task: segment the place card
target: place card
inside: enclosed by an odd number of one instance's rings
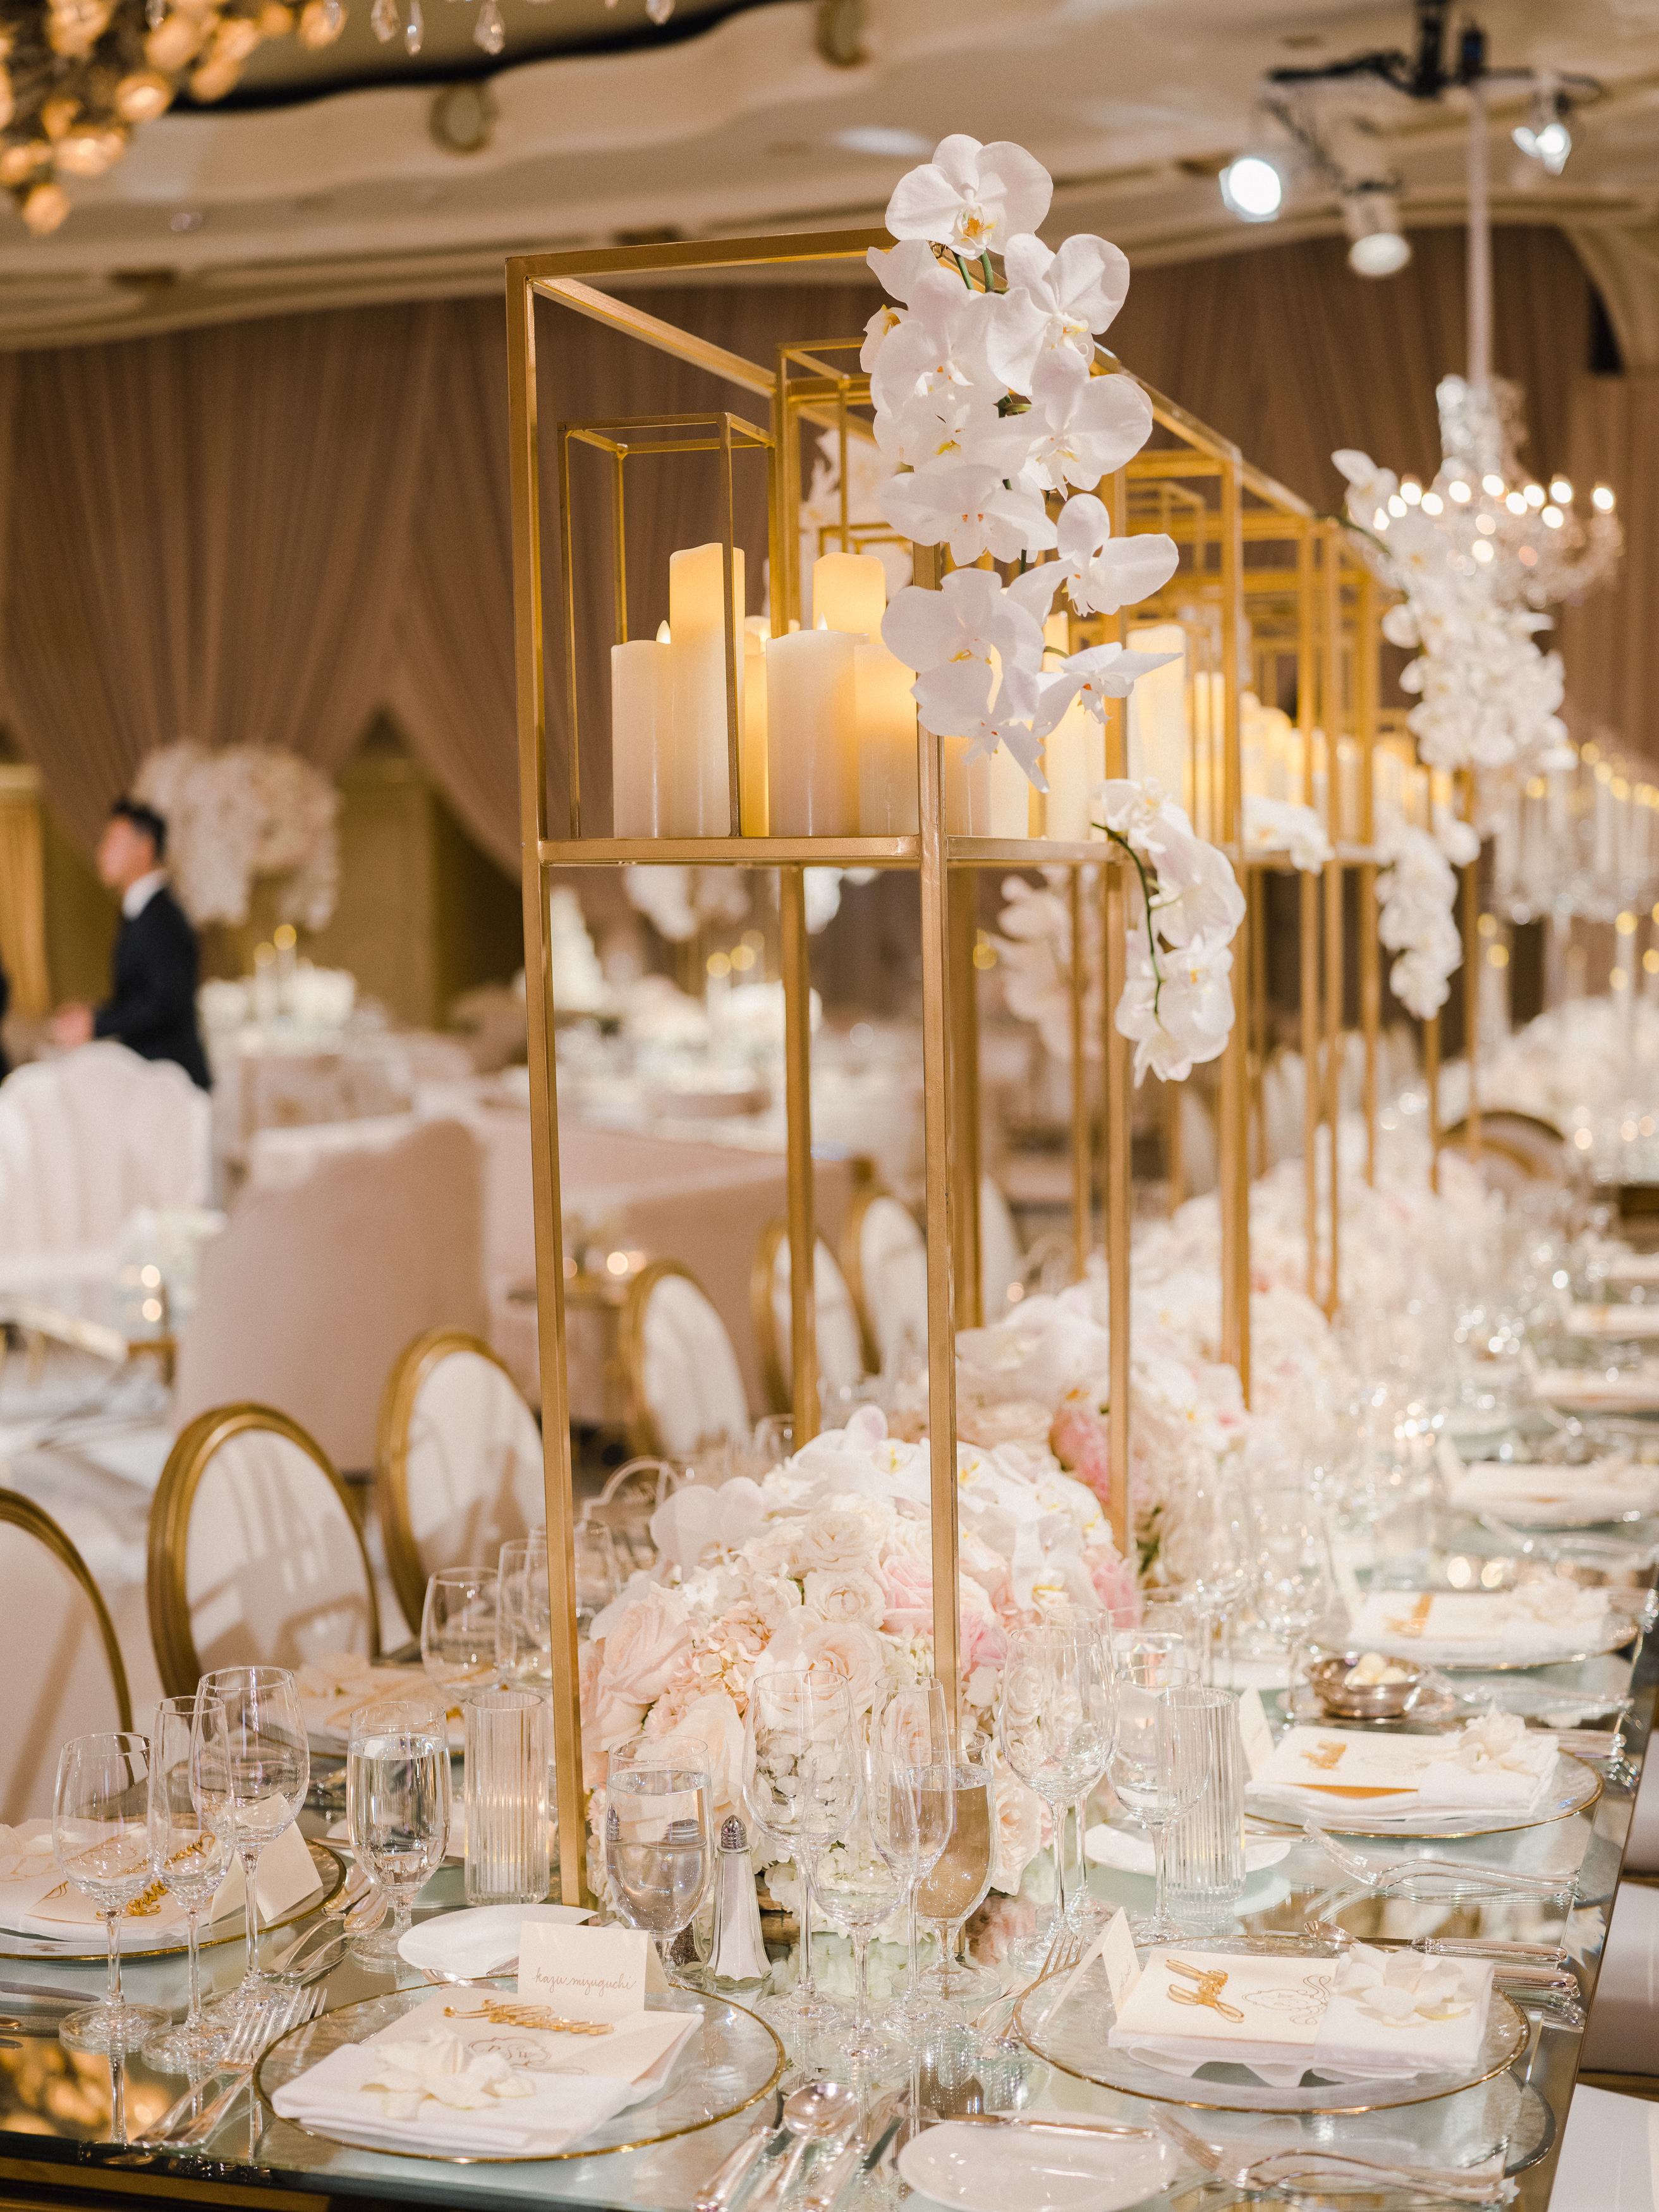
[[[1251,1686],[1242,1692],[1237,1708],[1240,1729],[1249,1779],[1256,1779],[1274,1752],[1274,1740],[1259,1690]]]
[[[576,2020],[613,2022],[636,2016],[644,2011],[651,1966],[658,1964],[651,1939],[641,1930],[528,1921],[521,1929],[517,1988],[521,1999],[542,2003],[562,2016]]]
[[[1080,1958],[1043,2012],[1045,2023],[1061,2007],[1097,1957],[1103,1962],[1115,2009],[1121,2011],[1141,1972],[1131,1934],[1127,1911],[1121,1906],[1115,1911]]]
[[[267,1926],[322,1889],[322,1880],[303,1834],[295,1824],[289,1826],[263,1848],[258,1863],[257,1893],[261,1924]],[[238,1858],[215,1894],[210,1917],[211,1923],[243,1910],[245,1888],[241,1863]]]

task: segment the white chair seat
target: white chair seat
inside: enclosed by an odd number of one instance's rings
[[[862,1337],[856,1309],[842,1270],[822,1238],[816,1244],[814,1275],[816,1337],[820,1384],[831,1390],[850,1389],[862,1381],[865,1372]],[[771,1319],[778,1371],[786,1379],[793,1371],[790,1249],[787,1235],[778,1238],[773,1255],[771,1273]]]
[[[1659,2105],[1644,2097],[1615,2094],[1581,2082],[1573,2092],[1550,2197],[1551,2212],[1659,2212]]]
[[[1616,1892],[1583,2048],[1582,2066],[1592,2071],[1659,2076],[1659,1889],[1622,1881]]]
[[[58,1525],[33,1503],[10,1491],[0,1490],[0,1586],[7,1603],[6,1693],[8,1723],[0,1732],[0,1820],[9,1825],[51,1815],[58,1751],[63,1742],[77,1735],[127,1729],[132,1723],[126,1681],[109,1615],[78,1552]]]

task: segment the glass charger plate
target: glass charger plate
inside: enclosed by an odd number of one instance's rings
[[[781,2077],[787,2060],[783,2046],[769,2027],[750,2012],[722,2000],[685,1990],[669,1998],[647,1995],[647,2009],[684,2009],[689,1998],[704,2015],[703,2028],[686,2039],[666,2086],[656,2096],[615,2115],[562,2153],[489,2158],[412,2150],[407,2137],[389,2128],[382,2140],[372,2118],[349,2139],[271,2114],[275,2124],[352,2148],[443,2164],[538,2163],[624,2151],[675,2138],[731,2118],[767,2094]],[[425,1984],[331,2011],[276,2041],[259,2060],[253,2081],[268,2108],[276,2091],[344,2044],[357,2044],[392,2025],[434,1994]]]
[[[1568,1753],[1559,1752],[1556,1784],[1540,1803],[1526,1813],[1504,1813],[1497,1808],[1449,1809],[1437,1817],[1425,1814],[1408,1822],[1380,1820],[1360,1802],[1308,1809],[1299,1814],[1283,1805],[1270,1810],[1247,1789],[1246,1808],[1251,1820],[1261,1826],[1300,1833],[1310,1819],[1333,1832],[1400,1840],[1449,1840],[1508,1832],[1563,1820],[1594,1804],[1602,1792],[1602,1779],[1590,1766]]]
[[[101,1923],[86,1941],[62,1941],[0,1928],[0,1958],[43,1958],[105,1960],[108,1952]],[[261,1931],[287,1926],[319,1910],[338,1893],[347,1876],[344,1861],[325,1844],[309,1839],[307,1846],[323,1885],[320,1893],[315,1892],[270,1920],[261,1915]],[[146,1943],[136,1925],[123,1929],[120,1948],[122,1960],[184,1955],[188,1947],[182,1932]],[[204,1931],[199,1942],[203,1950],[228,1942],[242,1943],[246,1933],[241,1913],[228,1914],[219,1933]],[[127,1941],[130,1933],[138,1940]]]
[[[1109,2046],[1106,2037],[1116,2017],[1102,1967],[1097,1965],[1050,2017],[1044,2018],[1061,1976],[1047,1977],[1024,1993],[1015,2009],[1015,2022],[1024,2042],[1040,2058],[1080,2080],[1142,2100],[1208,2110],[1280,2113],[1358,2113],[1422,2105],[1455,2097],[1504,2073],[1527,2045],[1528,2030],[1521,2014],[1507,1998],[1493,1992],[1480,2051],[1467,2071],[1425,2073],[1404,2079],[1316,2083],[1297,2087],[1263,2084],[1237,2063],[1211,2062],[1201,2070],[1209,2079],[1177,2073]],[[1204,1939],[1206,1952],[1308,1960],[1313,1968],[1336,1957],[1341,1946],[1325,1938],[1286,1936],[1271,1940],[1251,1938]]]
[[[1514,1672],[1544,1667],[1578,1663],[1620,1649],[1632,1641],[1643,1628],[1649,1595],[1610,1586],[1607,1592],[1608,1617],[1601,1633],[1577,1645],[1540,1649],[1522,1656],[1508,1653],[1498,1641],[1481,1645],[1471,1640],[1455,1644],[1404,1638],[1372,1638],[1374,1648],[1387,1655],[1408,1657],[1431,1668],[1452,1674],[1474,1669],[1483,1672]],[[1317,1652],[1350,1647],[1316,1640],[1308,1648]],[[1398,1594],[1407,1598],[1421,1593],[1407,1591]]]

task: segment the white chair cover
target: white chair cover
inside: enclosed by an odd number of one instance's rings
[[[820,1238],[816,1246],[814,1279],[818,1370],[821,1382],[833,1389],[852,1388],[862,1380],[865,1373],[862,1340],[856,1309],[843,1273],[829,1247]],[[787,1378],[793,1368],[790,1248],[786,1237],[777,1246],[773,1265],[772,1309],[781,1367]]]
[[[1004,1316],[1010,1286],[1021,1279],[1022,1249],[1011,1210],[1000,1188],[989,1176],[981,1177],[980,1196],[980,1226],[981,1308],[988,1324]]]
[[[226,1230],[204,1251],[197,1310],[181,1336],[173,1414],[179,1427],[209,1407],[248,1401],[279,1407],[315,1438],[337,1468],[363,1470],[374,1463],[378,1408],[385,1376],[404,1346],[430,1328],[447,1324],[481,1335],[483,1323],[481,1173],[476,1140],[460,1123],[397,1121],[346,1123],[329,1131],[272,1133],[261,1175],[237,1196]]]
[[[0,1731],[0,1820],[9,1824],[51,1815],[58,1747],[74,1735],[115,1730],[129,1723],[124,1720],[97,1615],[86,1588],[63,1559],[28,1528],[0,1520],[0,1590],[5,1594],[7,1636],[5,1674],[8,1722]]]
[[[886,1373],[908,1355],[925,1354],[927,1342],[927,1253],[926,1241],[910,1212],[896,1199],[884,1194],[873,1197],[865,1208],[859,1222],[859,1267],[866,1313],[882,1370]]]
[[[1616,1892],[1581,2057],[1583,2068],[1606,2072],[1659,2075],[1659,1888],[1622,1881]]]
[[[410,1421],[404,1470],[406,1505],[410,1531],[426,1574],[458,1565],[494,1565],[502,1543],[545,1522],[542,1441],[535,1421],[508,1375],[493,1359],[459,1347],[436,1361],[422,1379]]]
[[[204,1471],[192,1499],[185,1543],[185,1583],[191,1638],[203,1669],[260,1663],[294,1667],[338,1652],[372,1652],[374,1610],[363,1556],[347,1509],[323,1469],[292,1439],[270,1431],[246,1430],[222,1444]]]
[[[641,1326],[642,1353],[641,1392],[664,1452],[673,1458],[690,1456],[703,1443],[722,1436],[746,1436],[749,1427],[747,1397],[733,1348],[721,1316],[698,1285],[684,1274],[666,1274],[648,1290]]]
[[[0,1254],[8,1263],[36,1262],[89,1248],[114,1248],[131,1214],[141,1206],[166,1211],[206,1206],[210,1178],[210,1109],[209,1099],[174,1063],[147,1061],[118,1042],[101,1040],[58,1059],[26,1064],[0,1085]]]
[[[1659,1758],[1645,1761],[1634,1803],[1623,1863],[1626,1872],[1659,1874]]]
[[[1620,2095],[1581,2082],[1574,2088],[1549,2199],[1559,2212],[1659,2212],[1659,2106],[1644,2096]]]

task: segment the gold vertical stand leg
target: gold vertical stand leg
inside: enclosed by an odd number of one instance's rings
[[[1423,1023],[1425,1078],[1427,1094],[1431,1160],[1430,1178],[1431,1188],[1437,1194],[1439,1188],[1438,1160],[1441,1145],[1440,1085],[1441,1025],[1437,1012]]]
[[[1328,1273],[1325,1309],[1328,1317],[1334,1315],[1340,1298],[1340,1137],[1345,985],[1343,910],[1343,874],[1340,863],[1334,860],[1325,866],[1325,984],[1324,1002],[1326,1109],[1329,1132],[1328,1236]]]
[[[927,1272],[931,1544],[933,1601],[934,1674],[944,1688],[952,1744],[959,1741],[960,1650],[953,1273],[950,994],[951,983],[945,844],[941,740],[924,729],[920,732],[920,885],[923,981],[923,1043]]]
[[[1070,987],[1073,1280],[1083,1280],[1091,1242],[1091,1170],[1085,1031],[1086,971],[1082,866],[1077,865],[1069,871],[1069,915],[1071,936]]]
[[[513,441],[515,621],[526,1001],[544,1489],[550,1604],[555,1792],[561,1899],[568,1905],[585,1903],[586,1832],[578,1688],[573,1493],[565,1331],[563,1254],[558,1152],[552,988],[548,947],[547,878],[540,860],[540,844],[546,833],[546,732],[540,588],[535,333],[529,288],[510,283],[507,289],[509,394]],[[573,763],[572,821],[576,804]]]
[[[1478,1161],[1481,1152],[1481,1127],[1478,1086],[1479,1054],[1479,1009],[1481,954],[1481,942],[1479,933],[1479,859],[1463,868],[1462,888],[1465,975],[1464,983],[1465,1050],[1468,1084],[1466,1120],[1467,1151],[1471,1161]],[[1632,968],[1632,986],[1634,989],[1635,972]]]
[[[819,1416],[815,1302],[815,1233],[810,1096],[810,971],[802,867],[788,866],[779,869],[782,981],[784,987],[788,1237],[791,1261],[792,1398],[795,1449],[817,1434]]]
[[[1247,1407],[1250,1397],[1249,1284],[1249,988],[1244,988],[1246,1018],[1236,1018],[1222,1057],[1220,1074],[1220,1127],[1218,1133],[1222,1265],[1222,1361],[1237,1368]],[[1231,855],[1238,875],[1244,876],[1240,714],[1244,672],[1241,665],[1240,613],[1243,551],[1241,463],[1233,456],[1220,463],[1218,527],[1224,723],[1217,842]],[[1241,981],[1251,974],[1251,933],[1257,925],[1247,901],[1247,911],[1234,946],[1234,976]]]
[[[1130,1437],[1130,1251],[1133,1206],[1131,1147],[1132,1048],[1115,1029],[1113,1017],[1126,982],[1127,902],[1133,884],[1138,897],[1139,884],[1127,866],[1103,866],[1104,990],[1102,1022],[1105,1074],[1105,1170],[1103,1194],[1103,1226],[1108,1266],[1109,1392],[1108,1416],[1109,1458],[1110,1522],[1121,1556],[1132,1562],[1135,1557],[1129,1498]]]
[[[1319,909],[1316,878],[1309,871],[1299,872],[1300,1035],[1304,1073],[1304,1224],[1307,1245],[1306,1289],[1309,1298],[1317,1300],[1319,1236],[1318,1185],[1318,1136],[1321,1117],[1319,975]]]
[[[948,872],[951,942],[950,969],[954,982],[951,1000],[951,1066],[953,1088],[951,1164],[954,1173],[952,1234],[958,1328],[981,1326],[982,1303],[979,1205],[981,1153],[978,1078],[977,970],[973,959],[977,942],[978,872],[962,869]]]
[[[1366,1130],[1366,1182],[1372,1188],[1376,1187],[1378,1090],[1378,1053],[1381,1008],[1380,943],[1377,934],[1376,866],[1367,861],[1358,871],[1358,938],[1361,1014],[1364,1048],[1364,1098]]]
[[[1264,904],[1268,893],[1265,870],[1258,868],[1247,871],[1247,900],[1260,924],[1249,935],[1249,989],[1250,1126],[1254,1141],[1250,1155],[1252,1174],[1265,1173],[1267,1164],[1265,1109],[1265,1070],[1268,1054],[1267,969],[1267,927]]]

